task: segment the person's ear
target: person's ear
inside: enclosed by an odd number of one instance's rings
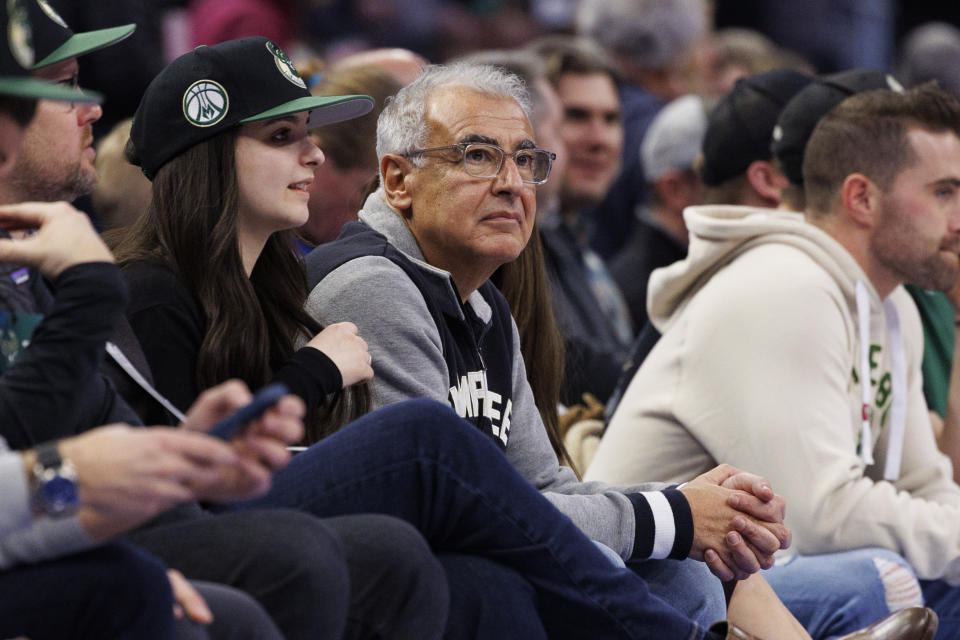
[[[840,189],[840,201],[844,210],[848,213],[850,218],[860,225],[870,227],[874,226],[880,207],[880,191],[874,182],[861,173],[853,173],[846,177]]]
[[[393,154],[385,154],[380,160],[380,168],[386,200],[389,205],[396,210],[406,215],[412,204],[412,192],[414,187],[413,172],[414,167],[408,158]]]
[[[671,211],[682,211],[685,207],[701,203],[699,199],[702,194],[697,188],[697,178],[689,176],[691,172],[680,169],[674,169],[666,172],[657,179],[655,185],[662,203]]]
[[[747,179],[752,189],[762,198],[775,208],[781,202],[783,190],[789,185],[788,179],[768,161],[756,160],[749,165],[746,171]]]

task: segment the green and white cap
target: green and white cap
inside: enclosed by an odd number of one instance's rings
[[[367,95],[312,96],[287,55],[274,43],[264,37],[254,36],[197,48],[171,62],[149,85],[135,114],[131,134],[136,160],[146,176],[152,180],[158,169],[172,158],[198,143],[238,124],[309,111],[309,128],[356,118],[370,112],[374,100]]]
[[[14,97],[44,99],[63,101],[102,102],[102,96],[93,92],[77,90],[32,77],[32,72],[36,59],[36,51],[34,47],[36,34],[31,17],[30,7],[35,0],[0,0],[0,19],[2,19],[2,42],[0,42],[0,94]]]
[[[130,24],[75,34],[63,19],[46,0],[20,0],[28,9],[34,32],[33,45],[36,51],[36,60],[33,65],[34,69],[42,68],[107,47],[128,38],[136,28],[136,24]]]

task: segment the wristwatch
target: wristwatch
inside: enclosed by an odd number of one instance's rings
[[[77,473],[70,461],[61,458],[56,441],[42,444],[35,448],[36,461],[32,468],[33,480],[31,488],[31,505],[35,514],[56,518],[68,516],[76,512],[78,504]]]

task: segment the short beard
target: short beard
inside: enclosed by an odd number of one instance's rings
[[[98,176],[84,171],[78,163],[67,177],[59,179],[54,179],[45,175],[42,169],[33,165],[21,156],[14,169],[7,178],[7,182],[13,190],[17,193],[18,201],[30,201],[45,202],[64,201],[71,202],[82,196],[92,193],[98,182]]]
[[[944,292],[948,291],[957,284],[959,273],[957,269],[943,263],[939,255],[905,266],[900,264],[900,277],[904,282],[927,290]]]
[[[920,249],[911,245],[912,229],[908,219],[887,209],[883,214],[880,225],[875,234],[871,248],[878,262],[897,277],[900,282],[935,291],[947,291],[955,285],[960,274],[955,264],[947,263],[939,251],[929,255],[920,255]]]

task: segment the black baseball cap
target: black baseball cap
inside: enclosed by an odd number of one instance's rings
[[[774,156],[779,162],[786,176],[792,184],[801,185],[803,181],[802,169],[805,147],[816,125],[823,116],[848,97],[855,94],[875,90],[888,90],[903,92],[903,87],[889,74],[878,70],[854,69],[816,78],[811,84],[796,94],[784,108],[774,129],[771,149]]]
[[[4,38],[0,38],[0,94],[14,97],[44,99],[63,101],[101,102],[103,98],[99,94],[87,91],[80,91],[32,77],[32,70],[36,57],[36,53],[33,44],[35,40],[35,32],[28,7],[35,0],[7,0],[0,3],[0,16]]]
[[[239,124],[306,111],[311,111],[308,123],[310,128],[351,119],[368,113],[373,108],[374,99],[365,95],[313,96],[287,56],[276,44],[264,37],[254,36],[197,48],[171,62],[149,85],[135,114],[131,134],[135,162],[151,180],[166,162],[198,143]]]
[[[33,66],[35,70],[75,57],[98,50],[124,40],[132,34],[136,28],[136,24],[130,24],[87,32],[74,33],[62,18],[46,0],[19,0],[27,7],[33,28],[33,45],[36,50],[36,61]]]
[[[703,160],[702,179],[709,186],[716,186],[744,172],[753,161],[771,159],[770,144],[772,133],[778,117],[789,100],[812,81],[811,77],[792,70],[773,70],[740,79],[729,93],[719,101],[709,115],[702,147]]]

